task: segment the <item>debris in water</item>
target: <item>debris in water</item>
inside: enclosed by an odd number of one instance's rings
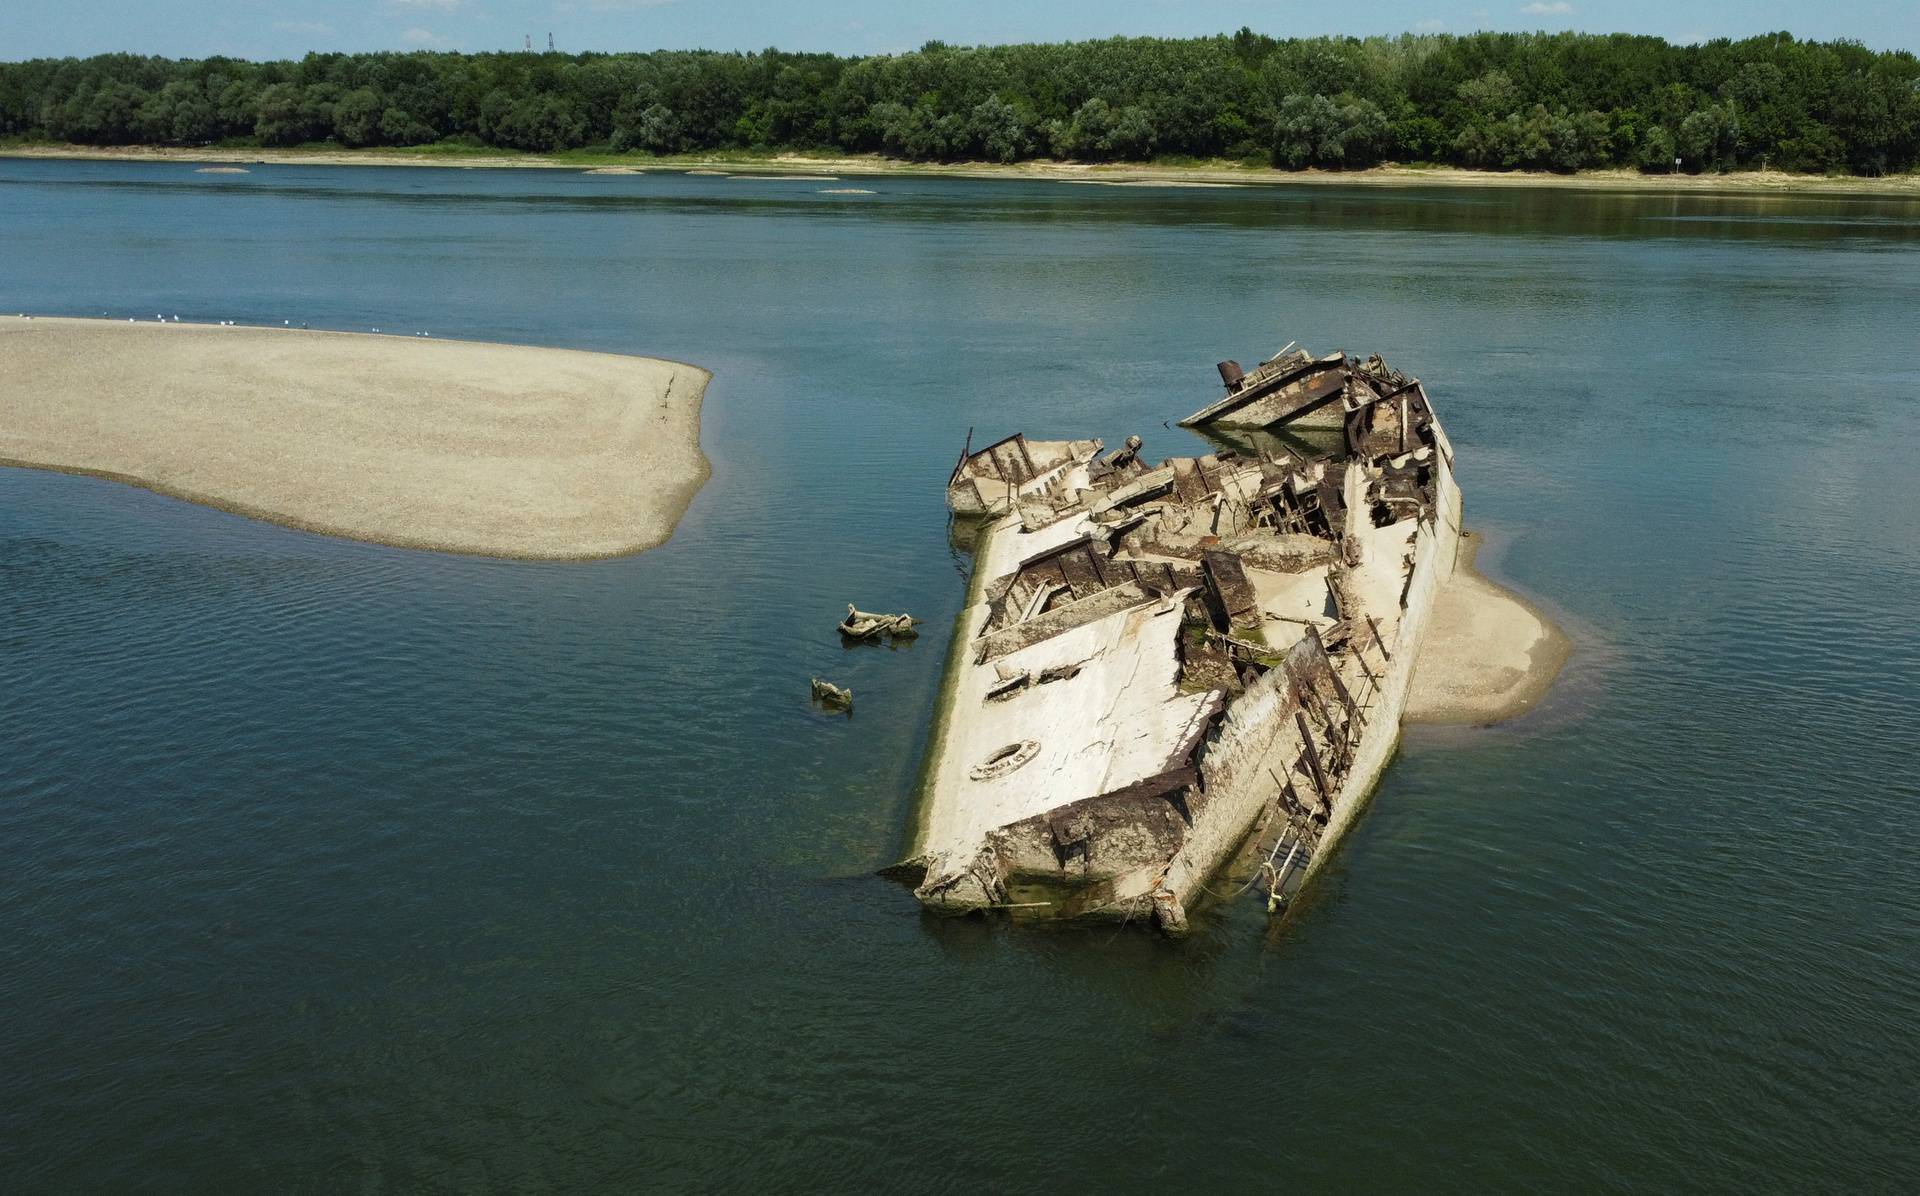
[[[841,634],[849,639],[862,641],[878,639],[883,636],[895,639],[916,637],[918,633],[915,629],[917,621],[907,614],[878,614],[861,611],[849,603],[846,616],[837,626]]]
[[[822,679],[816,677],[811,679],[811,693],[814,700],[829,708],[851,711],[853,703],[853,694],[850,688],[842,688]]]

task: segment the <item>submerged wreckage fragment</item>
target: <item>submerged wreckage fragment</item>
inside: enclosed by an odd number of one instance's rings
[[[975,452],[969,445],[949,480],[948,505],[959,516],[986,516],[1006,514],[1024,499],[1046,502],[1067,483],[1069,472],[1086,467],[1103,446],[1099,440],[1059,441],[1030,441],[1019,433]]]
[[[1324,451],[1213,454],[1146,464],[1137,438],[1103,458],[1099,440],[1031,441],[1018,435],[963,454],[948,481],[950,507],[980,518],[973,587],[950,660],[944,720],[934,739],[913,866],[924,874],[915,894],[932,910],[955,913],[1000,907],[1047,918],[1150,919],[1176,935],[1209,882],[1249,840],[1275,904],[1325,861],[1372,789],[1395,745],[1411,669],[1438,584],[1453,571],[1462,508],[1449,445],[1421,385],[1379,360],[1288,351],[1249,372],[1221,363],[1228,395],[1182,424],[1273,431],[1302,420],[1339,431]]]
[[[829,709],[850,711],[853,704],[853,694],[851,688],[843,688],[825,680],[816,677],[811,679],[811,697]]]
[[[878,614],[861,611],[849,603],[846,616],[837,627],[842,636],[855,641],[875,640],[884,637],[895,639],[913,638],[918,635],[916,628],[917,620],[906,614]]]

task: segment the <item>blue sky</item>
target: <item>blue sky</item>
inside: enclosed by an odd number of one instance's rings
[[[1786,30],[1804,38],[1854,38],[1876,48],[1920,49],[1920,0],[1864,0],[1823,3],[1723,0],[1400,0],[1367,5],[1325,0],[820,0],[784,4],[774,0],[161,0],[0,0],[0,60],[124,51],[181,56],[295,57],[309,50],[517,49],[529,33],[542,48],[549,31],[566,51],[704,47],[720,49],[785,48],[873,54],[911,49],[934,37],[958,44],[1090,38],[1117,34],[1198,35],[1250,27],[1276,36],[1444,31],[1555,29],[1649,33],[1681,41]]]

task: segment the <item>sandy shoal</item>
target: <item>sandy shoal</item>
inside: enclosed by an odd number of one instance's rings
[[[1410,723],[1486,725],[1512,719],[1532,708],[1549,691],[1572,652],[1572,641],[1551,619],[1521,597],[1483,577],[1475,565],[1482,537],[1469,533],[1463,536],[1454,575],[1440,588],[1411,681],[1403,718]]]
[[[875,155],[678,155],[656,158],[574,152],[557,155],[495,151],[465,155],[437,149],[258,148],[100,147],[57,144],[17,144],[0,149],[0,157],[315,165],[375,165],[471,168],[549,168],[579,170],[584,166],[626,164],[703,175],[723,175],[739,169],[756,174],[914,175],[1121,183],[1144,186],[1184,183],[1414,187],[1545,187],[1589,190],[1716,194],[1806,194],[1920,198],[1920,172],[1880,177],[1832,177],[1767,170],[1695,175],[1649,175],[1626,169],[1592,170],[1569,174],[1535,171],[1498,171],[1387,164],[1352,171],[1288,170],[1220,161],[1178,165],[1154,163],[1084,163],[1038,160],[1007,164],[972,162],[928,163],[902,161]]]
[[[101,476],[291,527],[389,545],[514,558],[586,559],[634,553],[664,542],[711,471],[699,443],[700,406],[709,374],[697,367],[651,358],[423,338],[210,325],[0,316],[0,463]]]

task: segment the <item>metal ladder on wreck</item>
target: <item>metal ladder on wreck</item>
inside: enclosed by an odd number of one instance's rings
[[[1268,877],[1267,912],[1271,915],[1283,909],[1289,898],[1287,885],[1295,875],[1303,875],[1317,847],[1317,835],[1311,831],[1306,820],[1289,817],[1258,871]]]
[[[1286,822],[1256,874],[1269,877],[1267,911],[1270,916],[1285,909],[1289,899],[1287,884],[1296,874],[1303,875],[1320,846],[1319,831],[1300,802],[1291,780],[1283,781],[1277,776],[1273,778],[1282,785],[1273,807],[1275,816],[1285,814]],[[1368,701],[1356,701],[1333,668],[1331,682],[1351,714],[1343,741],[1331,745],[1338,755],[1350,757],[1354,744],[1354,721],[1365,727],[1368,713],[1377,705],[1382,693],[1381,681],[1366,663],[1363,646],[1356,644],[1353,655],[1369,687]],[[1308,761],[1315,787],[1329,806],[1332,799],[1304,712],[1296,712],[1297,726],[1303,742],[1303,758]],[[1384,661],[1391,662],[1391,655],[1371,614],[1365,622]],[[1307,631],[1317,644],[1321,642],[1318,629],[1309,624]],[[1323,707],[1323,719],[1332,727]],[[1330,656],[1322,643],[1321,652]]]
[[[1270,808],[1269,821],[1285,817],[1279,835],[1241,891],[1267,876],[1267,911],[1270,916],[1284,910],[1289,900],[1288,884],[1296,875],[1303,876],[1320,846],[1320,829],[1314,825],[1313,816],[1301,801],[1291,780],[1270,773],[1279,789]],[[1377,705],[1382,691],[1380,681],[1367,665],[1361,650],[1357,646],[1354,655],[1370,689],[1370,702],[1357,702],[1340,678],[1316,628],[1309,623],[1307,632],[1329,664],[1329,680],[1350,715],[1341,740],[1328,744],[1335,757],[1335,766],[1345,772],[1341,759],[1350,762],[1355,741],[1355,722],[1365,727],[1368,712]],[[1304,708],[1295,712],[1296,727],[1301,738],[1303,756],[1323,809],[1330,812],[1334,795],[1323,766]],[[1371,615],[1366,622],[1385,661],[1392,658]],[[1316,696],[1322,721],[1331,731],[1334,723],[1325,703]],[[1254,856],[1260,857],[1259,841],[1255,841]]]

